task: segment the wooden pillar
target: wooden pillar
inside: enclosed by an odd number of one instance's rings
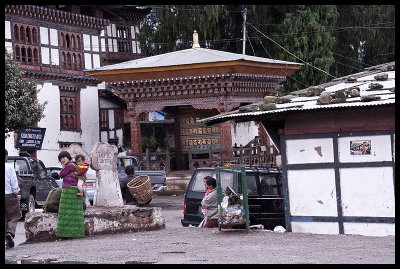
[[[174,112],[174,120],[175,140],[175,158],[176,170],[184,170],[185,168],[183,154],[181,147],[180,127],[180,117],[179,108],[175,114]]]
[[[231,126],[231,122],[229,121],[227,121],[220,124],[221,132],[221,145],[222,159],[225,160],[229,160],[230,158],[230,153],[232,146]]]
[[[139,120],[139,115],[135,110],[129,109],[127,110],[129,110],[128,114],[130,117],[131,138],[131,146],[132,154],[135,155],[140,155],[142,152],[142,143],[141,130]]]

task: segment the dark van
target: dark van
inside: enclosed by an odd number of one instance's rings
[[[278,169],[269,167],[246,167],[246,172],[248,199],[250,218],[250,225],[262,224],[267,229],[272,229],[276,226],[280,225],[285,227],[284,203],[284,199],[282,187],[282,174]],[[188,185],[184,198],[184,210],[181,222],[182,226],[187,226],[191,225],[198,226],[204,217],[201,212],[200,205],[205,193],[203,180],[205,176],[211,176],[216,178],[216,169],[212,167],[208,168],[199,168],[194,171]],[[226,168],[221,168],[221,186],[224,191],[227,185],[241,192],[239,183],[240,171],[232,169]]]

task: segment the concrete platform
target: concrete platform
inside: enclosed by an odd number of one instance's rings
[[[84,214],[85,235],[87,236],[99,234],[108,234],[145,231],[161,229],[165,229],[165,220],[163,216],[161,207],[140,207],[133,205],[125,205],[122,207],[88,207]],[[27,214],[25,220],[25,227],[26,243],[53,241],[57,240],[55,233],[57,226],[57,213],[40,212],[36,212],[31,214]]]

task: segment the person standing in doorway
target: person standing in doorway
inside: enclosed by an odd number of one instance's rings
[[[18,221],[22,216],[20,209],[20,202],[18,196],[20,189],[18,183],[18,181],[14,167],[12,164],[7,163],[8,156],[8,152],[9,151],[5,150],[5,242],[6,248],[13,248],[15,244],[14,239]]]

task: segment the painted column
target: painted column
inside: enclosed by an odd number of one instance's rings
[[[227,121],[220,124],[221,136],[221,142],[222,158],[227,159],[231,158],[230,157],[230,155],[229,151],[232,147],[232,140],[231,131],[232,125],[231,121]]]
[[[180,115],[179,108],[175,114],[174,112],[174,120],[175,140],[175,160],[176,170],[184,170],[185,168],[184,160],[181,145],[180,126]]]
[[[141,130],[139,120],[139,113],[134,109],[128,108],[128,114],[130,118],[131,138],[131,146],[132,154],[134,155],[138,155],[142,153],[142,143]]]

